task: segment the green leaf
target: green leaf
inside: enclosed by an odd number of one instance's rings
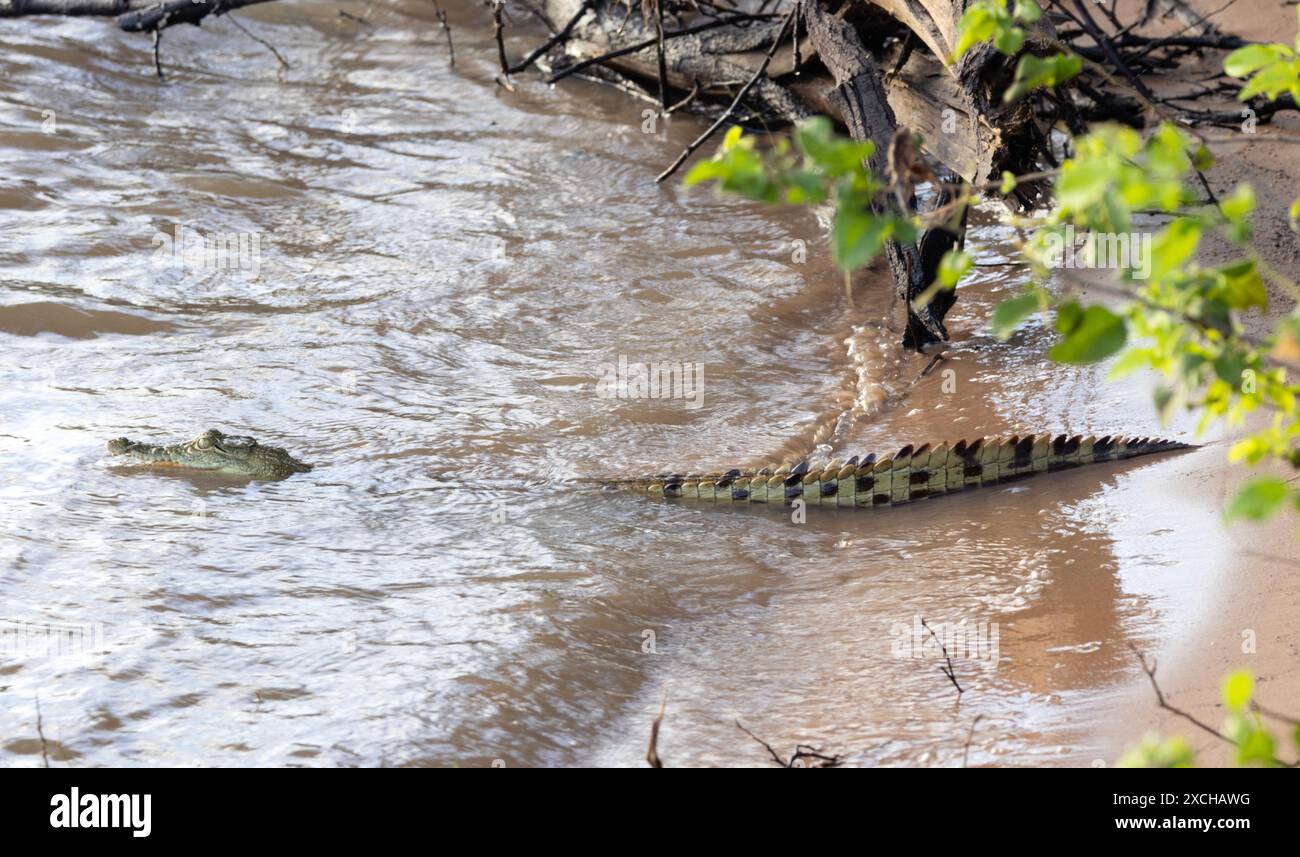
[[[1156,282],[1170,272],[1178,268],[1194,254],[1199,242],[1201,227],[1198,220],[1184,217],[1173,221],[1153,239],[1151,250],[1151,279]]]
[[[1180,736],[1174,736],[1162,742],[1157,735],[1149,735],[1144,737],[1141,743],[1127,751],[1117,763],[1117,767],[1126,768],[1190,768],[1194,766],[1195,754],[1189,743]]]
[[[973,259],[967,254],[958,250],[950,250],[942,257],[938,270],[938,279],[946,289],[954,289],[962,277],[973,268]]]
[[[1224,61],[1224,70],[1229,76],[1241,78],[1245,77],[1260,69],[1273,63],[1280,59],[1279,46],[1268,44],[1257,44],[1240,48],[1229,54]]]
[[[852,271],[868,263],[882,248],[886,240],[892,232],[892,224],[889,218],[880,216],[853,203],[842,200],[836,213],[832,231],[832,249],[835,260],[842,270]]]
[[[1011,171],[1003,171],[1001,183],[999,190],[1003,195],[1007,195],[1011,193],[1015,190],[1017,183],[1017,178]],[[1300,208],[1300,200],[1297,200],[1297,208]]]
[[[1272,65],[1267,66],[1255,73],[1238,93],[1238,99],[1244,101],[1261,94],[1274,98],[1290,89],[1294,84],[1297,73],[1297,63],[1280,61]]]
[[[1225,513],[1228,520],[1243,518],[1256,521],[1264,520],[1276,513],[1285,501],[1289,492],[1287,484],[1279,478],[1271,476],[1262,476],[1253,479],[1246,483],[1229,504]]]
[[[1086,208],[1101,199],[1114,179],[1114,168],[1108,160],[1100,159],[1089,159],[1084,161],[1074,160],[1063,165],[1056,189],[1058,204],[1062,209],[1075,210]]]
[[[1253,260],[1244,260],[1240,262],[1218,269],[1225,279],[1225,299],[1229,306],[1235,309],[1243,310],[1255,306],[1267,311],[1268,305],[1268,294],[1266,286],[1259,273],[1256,264]]]
[[[1148,349],[1134,348],[1127,351],[1114,363],[1108,374],[1108,380],[1117,380],[1126,377],[1139,369],[1149,366],[1152,360],[1152,352]]]
[[[996,50],[1007,56],[1014,56],[1023,45],[1026,37],[1025,31],[1018,27],[1006,27],[998,30],[994,36],[993,43]]]
[[[990,4],[973,4],[963,14],[958,23],[959,39],[948,63],[955,64],[966,51],[992,37],[998,25]]]
[[[1176,391],[1164,386],[1157,386],[1153,394],[1154,404],[1162,425],[1168,423],[1172,417],[1173,411],[1178,402]]]
[[[999,339],[1005,341],[1024,320],[1041,309],[1041,300],[1037,293],[1032,292],[1002,301],[995,309],[990,320],[990,326],[993,334]]]
[[[1019,21],[1026,24],[1034,24],[1042,17],[1042,10],[1034,0],[1016,0],[1014,7],[1014,17]]]
[[[1242,711],[1249,702],[1254,692],[1254,680],[1252,674],[1245,670],[1237,670],[1225,678],[1223,685],[1223,696],[1225,704],[1230,711]]]
[[[721,161],[712,160],[698,162],[688,173],[685,179],[685,185],[692,186],[721,178],[727,173],[726,169]]]
[[[1255,197],[1252,187],[1248,184],[1237,185],[1231,196],[1224,198],[1219,205],[1225,217],[1232,221],[1240,221],[1252,213],[1255,207]]]
[[[725,134],[720,149],[724,153],[737,145],[741,144],[743,140],[743,127],[736,125],[729,128]]]
[[[1274,739],[1268,732],[1256,726],[1248,732],[1238,746],[1237,763],[1244,766],[1254,764],[1269,766],[1274,765]]]
[[[794,170],[786,175],[788,184],[785,195],[787,203],[798,204],[818,205],[826,199],[827,191],[823,178],[819,174],[806,170]]]
[[[1004,102],[1011,103],[1040,86],[1051,87],[1059,85],[1077,76],[1082,69],[1082,58],[1073,54],[1057,54],[1044,58],[1040,58],[1031,54],[1025,54],[1020,58],[1012,84],[1004,95]]]
[[[1057,362],[1072,364],[1083,364],[1097,362],[1117,353],[1127,342],[1127,329],[1123,319],[1104,307],[1095,304],[1081,309],[1076,302],[1071,301],[1061,306],[1057,318],[1057,328],[1065,338],[1050,350],[1048,357]]]
[[[844,138],[836,134],[829,119],[821,115],[804,121],[795,129],[794,137],[797,147],[812,163],[831,176],[842,176],[863,170],[863,164],[875,151],[874,143],[870,140],[859,142]]]
[[[1191,162],[1187,152],[1188,144],[1182,133],[1169,123],[1162,123],[1155,133],[1148,140],[1146,149],[1148,167],[1155,173],[1161,176],[1180,176],[1188,170]]]

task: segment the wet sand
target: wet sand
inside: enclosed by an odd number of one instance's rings
[[[1168,701],[1216,727],[1223,723],[1221,679],[1232,670],[1249,669],[1256,674],[1258,701],[1274,709],[1300,716],[1300,538],[1294,514],[1284,513],[1266,524],[1208,522],[1227,560],[1201,590],[1187,594],[1203,603],[1163,641],[1155,641],[1145,652],[1157,661],[1157,679]],[[1283,111],[1268,125],[1258,125],[1254,135],[1228,129],[1206,128],[1218,160],[1206,177],[1217,194],[1240,182],[1250,182],[1256,194],[1255,241],[1266,259],[1292,278],[1300,271],[1300,238],[1288,227],[1286,211],[1300,191],[1300,145],[1269,141],[1270,136],[1300,132],[1300,116]],[[1098,737],[1112,759],[1147,733],[1184,735],[1197,751],[1200,765],[1231,764],[1231,748],[1170,712],[1160,710],[1147,677],[1138,671],[1116,696],[1113,713]],[[1222,508],[1251,473],[1226,461],[1227,444],[1241,432],[1234,432],[1195,458],[1196,468],[1171,474],[1152,488],[1158,493],[1151,514],[1159,514],[1166,496],[1194,497],[1212,508]],[[1247,39],[1291,43],[1297,28],[1296,7],[1263,0],[1244,0],[1209,18],[1226,31]],[[1268,319],[1255,314],[1245,321],[1252,331],[1264,332],[1270,319],[1293,309],[1288,296],[1274,292]],[[1221,69],[1222,52],[1209,52],[1200,63],[1189,63],[1186,74],[1199,77]],[[1272,721],[1282,758],[1295,758],[1288,727]],[[1223,248],[1207,245],[1200,256],[1206,264],[1227,261]],[[1220,4],[1193,3],[1204,12],[1214,11]],[[1219,109],[1240,108],[1235,102],[1222,101]],[[1160,81],[1166,89],[1177,82]]]

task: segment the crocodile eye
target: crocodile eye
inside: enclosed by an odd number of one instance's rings
[[[205,435],[197,439],[195,443],[196,447],[201,450],[206,450],[211,449],[213,445],[213,441],[211,437]]]

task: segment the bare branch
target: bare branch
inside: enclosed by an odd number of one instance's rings
[[[791,11],[784,19],[764,59],[754,74],[737,94],[729,106],[708,129],[689,145],[671,165],[656,177],[656,183],[660,183],[669,177],[728,120],[757,81],[764,76],[770,63],[782,41],[786,29],[792,22],[795,12]]]
[[[930,633],[933,638],[939,645],[946,662],[946,666],[941,666],[940,669],[950,681],[956,689],[960,698],[964,692],[960,685],[955,678],[955,672],[952,660],[948,653],[945,645],[933,629],[929,627],[924,618],[922,616],[921,625]]]
[[[37,715],[36,726],[41,746],[41,752],[43,765],[46,769],[50,767],[49,761],[47,740],[44,734],[42,718],[39,700],[39,693],[35,697],[36,713]]]

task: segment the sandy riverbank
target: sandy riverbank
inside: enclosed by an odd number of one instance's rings
[[[1220,523],[1217,536],[1227,548],[1216,553],[1212,590],[1194,595],[1204,601],[1198,609],[1186,612],[1163,643],[1147,653],[1158,660],[1157,680],[1169,701],[1215,727],[1222,724],[1221,678],[1231,670],[1247,668],[1257,675],[1259,700],[1269,707],[1300,716],[1300,540],[1294,515],[1285,515],[1265,525]],[[1276,134],[1296,134],[1300,122],[1295,113],[1280,113],[1271,125],[1259,125],[1254,135],[1223,129],[1204,129],[1218,160],[1207,178],[1217,194],[1244,180],[1253,186],[1257,197],[1256,245],[1276,268],[1293,277],[1300,271],[1300,241],[1287,223],[1287,208],[1300,191],[1300,146],[1270,141]],[[1137,669],[1118,697],[1101,739],[1111,761],[1147,732],[1185,735],[1196,749],[1201,766],[1231,763],[1231,748],[1177,716],[1159,708],[1147,678]],[[1199,452],[1157,489],[1159,496],[1193,496],[1222,507],[1248,473],[1226,462],[1227,443],[1219,443]],[[1242,0],[1211,18],[1224,30],[1252,40],[1291,42],[1297,30],[1296,9],[1272,0]],[[1221,64],[1222,52],[1213,52],[1179,72],[1170,87],[1213,73]],[[1274,295],[1273,313],[1289,312],[1290,303],[1284,295]],[[1203,260],[1213,262],[1222,254],[1208,247]],[[1260,330],[1267,326],[1266,319],[1254,318],[1247,322]],[[1293,750],[1284,739],[1280,754],[1291,759]],[[1284,737],[1289,730],[1274,722],[1275,734]]]

